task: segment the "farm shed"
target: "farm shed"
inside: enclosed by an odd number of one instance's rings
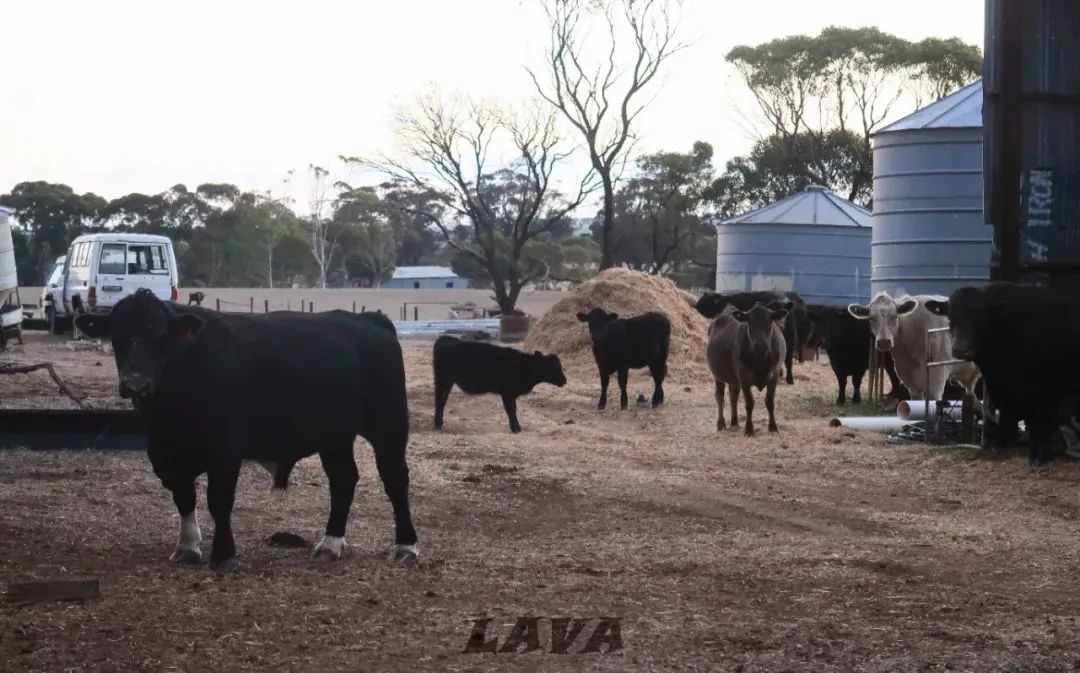
[[[836,306],[867,300],[869,294],[871,215],[869,211],[844,199],[821,186],[811,185],[801,192],[763,208],[724,221],[717,225],[717,257],[716,288],[717,292],[733,292],[767,290],[795,290],[809,303]]]
[[[874,137],[873,157],[874,163],[872,267],[871,292],[885,292],[893,296],[908,294],[948,294],[959,286],[983,284],[989,280],[989,264],[992,245],[992,228],[983,222],[983,159],[982,84],[978,81],[880,130]]]
[[[381,286],[387,289],[468,289],[468,279],[461,278],[448,267],[434,266],[404,266],[395,268],[392,278]]]

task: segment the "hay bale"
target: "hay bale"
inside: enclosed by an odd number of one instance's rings
[[[524,343],[524,349],[558,354],[566,368],[595,368],[587,327],[577,319],[577,313],[601,308],[627,318],[651,311],[659,312],[669,317],[672,327],[669,361],[669,371],[672,378],[699,378],[708,372],[705,352],[707,341],[707,321],[693,307],[696,297],[680,289],[668,279],[620,268],[605,270],[573,291],[533,325]]]

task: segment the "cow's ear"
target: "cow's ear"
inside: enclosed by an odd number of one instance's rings
[[[181,314],[170,319],[170,333],[183,341],[192,341],[200,331],[203,325],[203,321],[195,315],[187,314]]]
[[[737,310],[731,313],[732,317],[739,322],[746,322],[748,316],[747,312],[741,310]]]
[[[588,322],[588,316],[586,313],[582,312],[578,312],[577,315],[577,319],[581,322]]]
[[[850,315],[859,320],[867,320],[870,316],[870,311],[869,307],[853,303],[848,306],[848,311]]]
[[[98,339],[110,336],[112,331],[111,316],[105,315],[82,314],[75,319],[75,324],[80,332],[94,339]]]
[[[924,304],[928,311],[935,315],[944,317],[948,317],[949,304],[948,300],[944,301],[934,300],[927,300]]]
[[[898,316],[903,316],[915,311],[919,304],[918,300],[911,298],[897,305],[897,312]]]
[[[788,310],[784,309],[781,309],[772,311],[771,318],[774,322],[778,322],[784,320],[788,314]]]
[[[612,312],[607,314],[609,319],[612,320],[617,320],[620,316],[616,313]]]

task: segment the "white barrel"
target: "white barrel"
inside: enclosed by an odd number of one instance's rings
[[[904,421],[920,421],[926,419],[926,402],[919,400],[913,400],[909,401],[901,401],[897,408],[897,414],[898,418]],[[958,401],[943,407],[946,416],[953,420],[961,420],[962,416],[962,404]],[[929,401],[929,413],[932,418],[938,413],[938,404],[934,401]]]

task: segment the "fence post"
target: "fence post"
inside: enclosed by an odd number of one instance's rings
[[[254,300],[253,296],[249,298],[249,303],[250,313],[254,314]]]
[[[366,311],[366,305],[362,305],[361,309],[361,313],[367,312]]]
[[[216,308],[217,312],[221,312],[221,302],[220,298],[215,298],[216,304]]]
[[[352,302],[352,312],[355,313],[356,313],[356,302],[354,299]]]
[[[300,312],[304,312],[305,306],[305,300],[301,299],[300,302]]]
[[[309,313],[313,313],[314,307],[314,302],[312,299],[308,304]]]
[[[269,303],[268,299],[264,299],[264,313],[268,313],[269,311]]]
[[[418,305],[414,305],[414,321],[418,321],[419,320],[418,315]]]

